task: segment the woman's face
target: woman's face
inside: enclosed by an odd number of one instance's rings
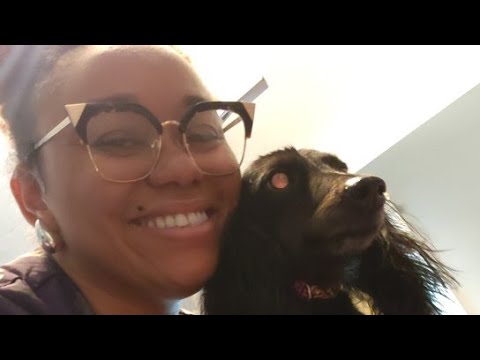
[[[215,269],[220,234],[228,216],[236,205],[240,186],[239,171],[227,176],[210,176],[200,173],[184,148],[177,127],[167,126],[162,137],[162,147],[157,166],[148,178],[132,183],[115,183],[104,180],[94,169],[85,146],[81,145],[71,124],[39,150],[40,167],[45,187],[44,200],[55,221],[56,230],[65,244],[56,257],[79,277],[94,279],[100,284],[116,284],[125,288],[132,288],[172,299],[187,296],[198,290]],[[39,123],[37,136],[41,137],[66,116],[64,105],[87,102],[94,102],[117,97],[126,97],[150,110],[160,121],[179,120],[194,99],[212,100],[211,96],[188,64],[171,49],[152,46],[109,47],[93,46],[77,50],[61,59],[53,71],[51,80],[46,86],[38,106]],[[186,215],[193,213],[208,214],[208,220],[198,225],[178,226],[162,229],[151,225],[168,216]]]

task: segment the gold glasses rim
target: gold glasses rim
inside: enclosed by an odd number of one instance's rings
[[[221,101],[201,101],[191,106],[180,121],[172,120],[168,120],[161,122],[149,112],[149,110],[142,105],[137,103],[127,102],[122,103],[123,106],[137,106],[143,109],[155,119],[159,127],[152,123],[157,130],[161,139],[162,131],[158,130],[170,124],[176,124],[182,133],[183,145],[198,170],[204,174],[215,176],[222,176],[230,174],[236,171],[240,168],[245,156],[246,144],[246,140],[250,137],[254,114],[255,104],[253,103],[238,101],[231,102]],[[229,110],[237,113],[238,118],[228,125],[224,132],[228,130],[242,120],[246,127],[241,157],[238,161],[237,167],[230,171],[223,173],[210,173],[205,171],[200,168],[189,148],[184,131],[182,131],[182,123],[189,114],[192,118],[199,106],[207,107],[211,106],[211,110],[219,110],[224,109],[225,113]],[[77,127],[83,116],[85,109],[89,106],[114,106],[119,104],[108,102],[89,102],[85,103],[68,104],[64,106],[68,115],[42,137],[39,141],[35,143],[31,152],[27,156],[27,160],[34,153],[70,124],[73,126],[83,145],[86,146],[89,156],[96,171],[103,178],[109,181],[125,183],[137,181],[144,179],[151,175],[158,162],[161,148],[161,141],[158,142],[157,150],[154,161],[151,168],[146,174],[134,179],[128,180],[119,180],[110,178],[103,173],[99,168],[94,158],[90,145],[84,141],[78,131]],[[230,109],[229,106],[235,106],[235,109]],[[185,126],[188,126],[188,120]]]

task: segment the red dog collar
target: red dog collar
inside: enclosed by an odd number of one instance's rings
[[[295,281],[294,288],[297,294],[302,298],[307,300],[318,299],[329,299],[333,298],[337,295],[341,288],[334,289],[336,288],[329,288],[325,289],[317,285],[310,285],[303,281]]]

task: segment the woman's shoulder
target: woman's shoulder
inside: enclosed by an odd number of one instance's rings
[[[41,250],[26,254],[0,267],[0,314],[37,314],[83,314],[90,313],[89,306],[75,285],[57,264],[50,255]]]

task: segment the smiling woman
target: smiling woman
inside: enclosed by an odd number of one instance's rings
[[[253,122],[254,104],[216,101],[200,79],[183,53],[170,46],[84,46],[10,46],[0,60],[0,99],[17,155],[17,164],[11,179],[12,192],[24,217],[35,229],[40,245],[36,252],[20,258],[2,267],[3,277],[0,281],[0,313],[19,314],[179,314],[179,301],[197,292],[216,267],[219,236],[238,200],[240,181],[239,169]]]

